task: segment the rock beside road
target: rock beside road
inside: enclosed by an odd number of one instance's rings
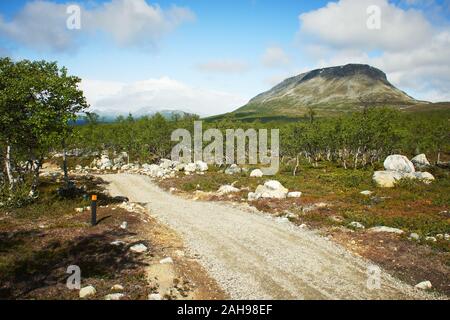
[[[419,168],[424,167],[430,166],[430,164],[425,154],[419,154],[411,159],[411,161],[415,166]]]
[[[390,233],[403,234],[404,232],[403,230],[396,228],[389,227],[385,226],[375,226],[377,227],[373,227],[367,230],[370,232],[373,232],[378,233],[383,232]]]
[[[411,173],[415,172],[415,169],[413,164],[406,156],[400,155],[390,155],[385,159],[384,164],[384,168],[389,171],[396,171],[400,172]]]
[[[415,288],[422,290],[428,290],[432,289],[432,285],[430,281],[423,281],[415,285]]]

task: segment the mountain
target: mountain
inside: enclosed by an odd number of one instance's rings
[[[416,100],[390,83],[385,73],[378,69],[365,64],[348,64],[348,65],[316,69],[285,80],[268,91],[261,94],[252,99],[244,106],[229,114],[236,118],[246,119],[267,118],[290,118],[301,117],[308,113],[311,107],[318,116],[330,115],[359,110],[365,107],[380,106],[391,106],[402,109],[409,108],[419,105],[424,105],[429,103]]]

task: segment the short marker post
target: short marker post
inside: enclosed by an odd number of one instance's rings
[[[91,210],[91,224],[92,226],[96,226],[97,222],[97,195],[92,195]]]

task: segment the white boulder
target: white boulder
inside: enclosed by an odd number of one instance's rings
[[[251,195],[249,193],[249,198],[255,199],[256,200],[260,198],[286,199],[288,192],[288,191],[279,181],[273,180],[268,180],[270,181],[266,181],[264,185],[260,185],[256,188],[255,193]]]
[[[172,258],[170,257],[166,257],[168,258],[165,258],[161,260],[160,259],[160,264],[172,264],[174,263]]]
[[[259,169],[254,169],[256,170],[252,170],[250,174],[250,177],[263,177],[263,172]]]
[[[162,300],[162,298],[160,294],[156,293],[157,294],[149,294],[148,296],[148,300]]]
[[[420,180],[427,184],[428,184],[435,180],[434,176],[431,174],[427,172],[415,172],[414,174],[415,178]]]
[[[420,155],[416,155],[413,159],[412,157],[411,161],[415,166],[419,167],[423,167],[430,166],[430,164],[425,154],[418,154]]]
[[[384,164],[384,168],[389,171],[395,171],[409,173],[414,173],[415,169],[413,163],[406,157],[402,155],[390,155],[385,159]]]
[[[432,285],[430,281],[423,281],[415,285],[415,288],[422,290],[430,290],[432,287]]]
[[[354,221],[350,223],[349,222],[349,226],[354,228],[357,229],[364,229],[365,227],[365,226],[358,222]]]
[[[171,160],[167,159],[162,159],[160,163],[160,166],[159,167],[163,169],[169,169],[173,166],[173,162]]]
[[[372,178],[373,180],[378,186],[388,188],[394,187],[395,183],[400,180],[404,177],[402,173],[401,172],[391,171],[376,171],[373,176]]]
[[[82,288],[81,288],[79,292],[79,297],[82,298],[87,298],[96,294],[96,289],[92,286],[87,286]]]

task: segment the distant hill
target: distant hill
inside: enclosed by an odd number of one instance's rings
[[[433,104],[423,101],[419,101],[397,88],[388,81],[385,73],[377,68],[362,64],[348,64],[348,65],[325,68],[313,70],[285,80],[268,91],[253,98],[244,106],[229,114],[227,116],[244,120],[261,119],[294,119],[305,116],[312,109],[317,116],[325,116],[360,110],[365,107],[390,106],[401,109],[419,111]],[[219,119],[225,115],[210,117],[210,119]],[[444,108],[449,106],[444,103]]]
[[[179,110],[171,110],[149,111],[145,107],[134,112],[130,112],[135,119],[141,118],[145,116],[152,116],[158,113],[162,115],[165,118],[169,120],[173,119],[176,116],[183,117],[188,116],[192,114]],[[99,117],[99,121],[107,123],[116,121],[119,116],[127,117],[130,113],[129,112],[107,111],[103,111],[93,110],[92,112],[97,114]],[[81,125],[86,123],[82,114],[77,121],[77,124]]]

